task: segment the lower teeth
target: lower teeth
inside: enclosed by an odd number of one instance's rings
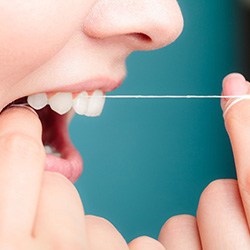
[[[54,149],[56,148],[53,148],[49,145],[45,145],[44,148],[46,153],[49,154],[59,157],[61,157],[61,153],[58,152]]]

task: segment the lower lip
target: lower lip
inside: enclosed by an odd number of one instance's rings
[[[61,158],[50,154],[46,154],[45,169],[47,171],[55,172],[59,173],[63,175],[73,183],[75,183],[81,174],[83,169],[82,159],[79,153],[76,149],[72,149],[70,153],[69,151],[66,158]]]
[[[46,154],[45,165],[45,170],[59,173],[63,175],[67,178],[73,183],[77,181],[82,172],[83,168],[83,161],[81,155],[72,143],[68,131],[68,123],[69,113],[62,116],[56,113],[51,111],[49,107],[48,107],[38,112],[38,114],[42,123],[43,131],[44,129],[42,138],[44,144],[49,145],[54,148],[56,152],[60,152],[61,157],[50,154]]]

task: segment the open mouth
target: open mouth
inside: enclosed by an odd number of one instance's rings
[[[58,172],[62,174],[74,183],[78,179],[82,172],[83,168],[83,161],[81,155],[74,146],[71,141],[68,130],[69,121],[70,117],[74,111],[79,114],[93,117],[101,114],[105,101],[104,92],[97,90],[95,91],[87,92],[83,92],[75,94],[63,92],[51,94],[38,94],[18,99],[6,106],[5,108],[11,105],[26,105],[36,110],[42,124],[42,140],[46,153],[46,157],[45,170],[49,171]]]

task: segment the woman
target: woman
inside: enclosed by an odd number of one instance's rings
[[[81,158],[69,140],[67,132],[67,125],[72,115],[71,109],[82,115],[95,116],[101,113],[104,102],[103,95],[119,86],[125,76],[125,61],[127,56],[135,50],[151,50],[163,47],[174,41],[181,32],[183,25],[182,16],[176,0],[159,0],[155,1],[141,0],[73,0],[69,1],[53,0],[36,1],[0,0],[0,75],[1,93],[0,104],[2,112],[0,116],[0,200],[0,249],[74,249],[143,250],[184,249],[250,249],[248,228],[250,217],[249,178],[248,163],[249,131],[248,100],[239,102],[230,108],[225,116],[226,124],[234,151],[239,180],[224,180],[216,181],[209,185],[202,195],[198,209],[197,218],[186,215],[177,216],[170,219],[161,230],[158,241],[147,237],[140,237],[127,244],[117,230],[107,221],[101,218],[83,215],[83,206],[77,192],[72,183],[78,178],[82,170]],[[248,85],[244,77],[238,74],[233,74],[224,79],[224,95],[239,95],[248,93]],[[222,100],[222,106],[225,110],[231,100]]]

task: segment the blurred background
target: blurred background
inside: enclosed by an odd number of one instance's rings
[[[230,144],[223,123],[219,100],[108,100],[106,102],[102,116],[97,118],[75,117],[71,125],[70,130],[73,142],[80,151],[84,159],[84,172],[76,184],[84,204],[86,213],[101,216],[111,221],[128,241],[143,234],[156,238],[161,227],[169,217],[182,213],[195,214],[201,192],[211,181],[221,178],[235,178],[234,164]],[[179,0],[185,22],[185,28],[179,39],[171,45],[163,49],[151,52],[137,52],[131,55],[127,61],[128,71],[128,77],[122,86],[112,94],[176,94],[185,95],[189,94],[206,95],[221,94],[221,81],[229,72],[240,72],[249,77],[250,58],[249,19],[250,13],[243,1],[231,0],[210,1],[202,0]]]

